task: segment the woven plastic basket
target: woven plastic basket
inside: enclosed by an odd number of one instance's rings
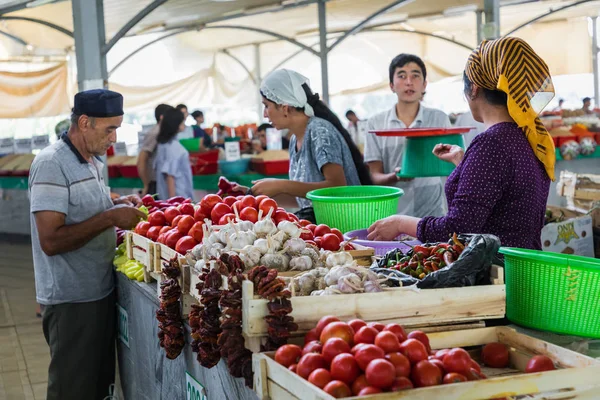
[[[596,338],[600,338],[600,260],[585,257],[512,248],[501,248],[499,252],[505,255],[505,269],[507,316],[511,321],[524,326],[557,333]]]
[[[464,140],[462,135],[442,135],[440,136],[407,137],[402,164],[399,176],[407,178],[422,177],[449,176],[455,168],[454,164],[441,160],[431,153],[437,143],[452,144],[465,148]]]
[[[367,229],[362,229],[360,230],[351,231],[344,234],[344,238],[348,240],[355,238],[357,239],[352,242],[359,245],[374,248],[376,256],[384,256],[390,251],[399,249],[406,253],[411,249],[411,247],[422,243],[417,240],[399,242],[401,241],[372,241],[367,239],[368,233]]]

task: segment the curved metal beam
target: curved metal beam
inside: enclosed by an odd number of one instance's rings
[[[345,32],[343,36],[339,38],[328,48],[328,52],[332,50],[336,47],[342,42],[350,36],[358,33],[372,20],[377,17],[390,11],[391,10],[410,2],[415,0],[396,0],[389,4],[388,6],[384,7],[372,14],[349,30]]]
[[[29,44],[26,41],[19,37],[4,31],[0,30],[0,35],[4,36],[20,44],[25,46]]]
[[[271,73],[280,68],[286,63],[300,54],[305,51],[304,49],[300,49],[298,50],[287,57],[279,63],[268,72],[266,76]],[[318,42],[314,44],[310,47],[315,47],[320,44]]]
[[[226,49],[223,49],[218,52],[220,53],[228,56],[231,58],[236,62],[245,70],[252,81],[256,84],[258,82],[252,73],[244,63],[237,57],[232,54]]]
[[[404,29],[388,29],[371,29],[363,31],[368,33],[377,32],[396,32],[409,33],[436,38],[456,45],[464,48],[470,51],[474,50],[474,47],[464,43],[448,38],[431,33],[421,31]]]
[[[550,15],[564,10],[573,7],[589,2],[594,0],[580,0],[580,1],[551,10],[532,19],[518,26],[502,36],[504,37],[508,36],[525,27],[532,23],[533,23]]]
[[[114,45],[123,37],[137,24],[144,18],[158,7],[165,3],[165,2],[169,0],[155,0],[145,7],[139,12],[130,20],[112,37],[110,41],[103,46],[102,50],[104,54],[107,54]]]
[[[34,18],[15,16],[10,16],[0,15],[0,20],[17,20],[26,21],[43,25],[60,32],[72,38],[74,37],[73,32],[65,28],[47,21]]]

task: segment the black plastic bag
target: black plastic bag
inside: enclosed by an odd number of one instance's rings
[[[310,221],[312,224],[316,224],[316,218],[314,212],[314,208],[312,207],[307,207],[299,210],[295,212],[296,217]]]
[[[370,269],[375,273],[384,275],[388,278],[386,284],[391,287],[395,287],[410,286],[415,284],[420,281],[418,279],[394,269],[386,268],[381,268],[373,266]]]

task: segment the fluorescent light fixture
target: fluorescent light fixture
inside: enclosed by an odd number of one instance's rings
[[[469,4],[469,5],[453,7],[448,8],[443,11],[443,15],[447,17],[450,16],[455,16],[463,14],[469,12],[473,12],[477,10],[477,5],[475,4]]]

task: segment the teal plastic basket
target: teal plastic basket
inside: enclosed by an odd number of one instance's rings
[[[457,134],[445,135],[414,137],[407,137],[404,150],[401,169],[397,176],[404,178],[448,176],[455,170],[455,165],[449,162],[441,160],[431,152],[438,143],[457,145],[465,149],[464,136]]]
[[[506,284],[507,318],[517,324],[544,331],[593,338],[600,338],[600,259],[514,248],[501,248],[499,252],[505,255],[505,278]]]
[[[399,199],[404,193],[402,189],[383,186],[344,186],[314,190],[306,194],[307,198],[312,201],[316,219],[318,224],[325,224],[333,228],[337,228],[343,232],[347,232],[355,230],[368,228],[372,223],[397,213]]]

